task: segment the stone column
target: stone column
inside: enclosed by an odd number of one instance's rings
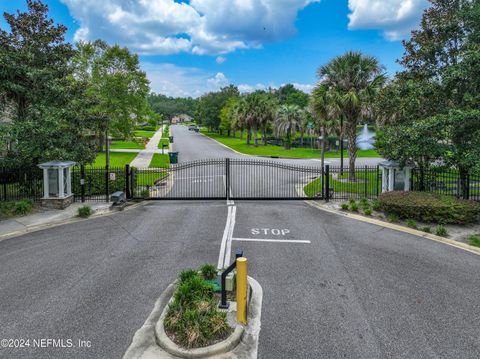
[[[64,188],[64,178],[63,171],[62,167],[57,169],[58,173],[58,186],[59,194],[58,192],[59,198],[63,198],[65,197]]]
[[[43,173],[44,191],[44,198],[48,198],[49,196],[49,184],[48,173],[48,169],[46,168],[43,169]]]

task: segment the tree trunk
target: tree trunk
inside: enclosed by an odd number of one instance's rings
[[[254,146],[257,147],[258,147],[258,135],[257,126],[254,126],[253,130],[254,132]]]
[[[355,178],[355,165],[357,154],[357,146],[356,142],[357,136],[357,131],[355,123],[355,121],[349,121],[349,125],[347,129],[347,134],[349,142],[348,144],[349,166],[349,180],[354,182]]]
[[[291,134],[290,130],[288,130],[286,135],[285,148],[285,149],[289,150],[290,148],[291,138]]]
[[[240,139],[243,139],[243,131],[244,133],[243,128],[240,132]]]
[[[322,126],[321,129],[321,135],[322,139],[321,144],[321,164],[322,172],[324,168],[325,156],[325,126]]]
[[[267,138],[266,133],[267,131],[265,126],[263,129],[263,142],[264,146],[267,146]]]
[[[251,139],[251,130],[249,127],[247,130],[247,145],[250,145]]]

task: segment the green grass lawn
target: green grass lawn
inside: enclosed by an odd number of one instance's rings
[[[169,147],[169,139],[167,138],[162,138],[159,143],[158,146],[159,149],[162,149],[162,145],[165,144],[166,146],[167,151]]]
[[[363,197],[374,196],[377,194],[377,185],[378,187],[378,192],[381,193],[381,180],[380,176],[377,177],[377,171],[366,171],[359,167],[356,170],[356,178],[360,182],[342,182],[341,179],[348,179],[348,172],[344,172],[342,176],[339,175],[335,180],[331,174],[329,177],[329,187],[333,189],[334,192],[339,193],[349,193],[357,195],[362,195]],[[309,197],[313,197],[314,196],[322,191],[322,186],[321,177],[304,186],[304,193]]]
[[[165,154],[154,154],[149,166],[151,168],[169,168],[170,166],[169,155]]]
[[[111,145],[110,146],[111,149],[144,149],[145,147],[144,143],[140,142],[130,141],[112,141]]]
[[[220,135],[216,133],[209,132],[204,128],[200,130],[202,133],[239,152],[244,154],[264,156],[271,156],[293,158],[320,158],[320,150],[316,149],[300,148],[294,148],[287,150],[280,146],[270,145],[265,146],[259,143],[259,147],[255,147],[252,145],[247,145],[245,137],[244,135],[244,139],[229,137],[225,135]],[[375,150],[360,150],[356,153],[358,157],[381,157]],[[340,158],[340,151],[325,152],[325,158]],[[347,156],[347,151],[344,151],[344,155]]]
[[[110,152],[110,167],[123,167],[131,162],[137,155],[137,153],[115,152]],[[89,166],[96,168],[101,168],[105,167],[105,152],[100,152],[102,153],[98,153],[95,162]]]
[[[149,139],[152,138],[156,131],[148,131],[142,130],[138,130],[134,132],[134,135],[137,137],[144,137]]]

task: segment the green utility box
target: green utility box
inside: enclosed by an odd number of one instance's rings
[[[178,162],[178,152],[169,152],[169,159],[171,164],[177,164]]]

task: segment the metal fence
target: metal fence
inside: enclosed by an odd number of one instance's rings
[[[363,198],[376,199],[382,191],[382,178],[379,166],[357,166],[353,172],[348,167],[326,166],[324,171],[318,166],[304,166],[277,161],[253,159],[231,159],[227,158],[195,161],[173,165],[168,168],[131,169],[130,167],[96,168],[78,166],[72,167],[72,190],[76,201],[106,201],[111,193],[122,190],[129,198],[173,199],[314,199],[338,200],[359,199]],[[410,181],[412,191],[423,191],[480,201],[480,175],[472,175],[462,178],[456,169],[433,168],[423,171],[412,169]],[[14,201],[24,199],[39,201],[43,195],[43,174],[39,168],[19,169],[1,167],[0,188],[0,201]]]
[[[333,200],[362,199],[360,198],[375,199],[381,193],[382,183],[382,179],[381,172],[378,166],[358,166],[351,172],[349,167],[342,168],[338,166],[326,166],[325,181],[326,194],[326,199]]]
[[[422,191],[458,197],[461,198],[480,201],[480,174],[474,175],[469,175],[462,178],[461,177],[458,170],[447,168],[436,167],[425,170],[421,170],[417,168],[413,169],[411,173],[411,191]]]
[[[43,195],[43,174],[41,169],[35,167],[30,169],[20,168],[8,168],[2,166],[0,179],[0,201],[15,201],[25,199],[36,201],[40,199]]]
[[[72,191],[74,194],[75,201],[106,201],[111,193],[118,191],[127,192],[127,173],[129,172],[128,167],[93,168],[82,166],[76,166],[72,168]]]

